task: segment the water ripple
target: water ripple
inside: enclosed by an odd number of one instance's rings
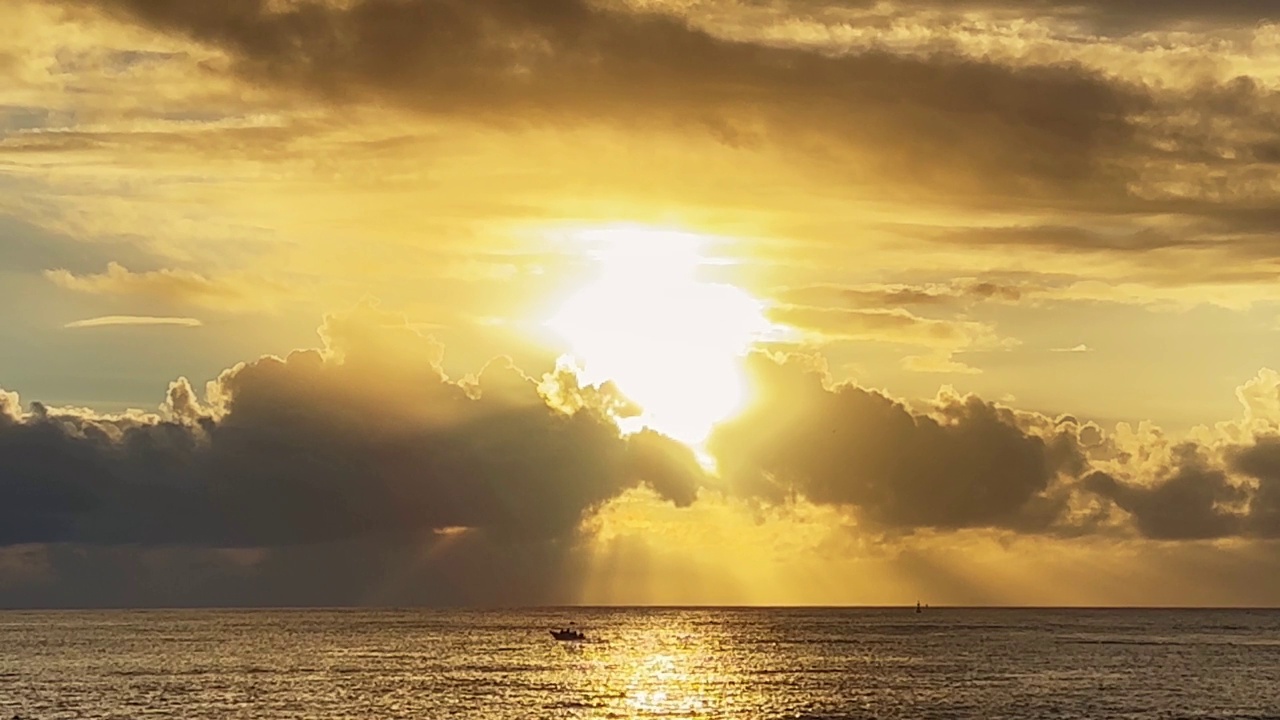
[[[1280,613],[1252,611],[1036,611],[932,609],[923,618],[902,610],[543,609],[527,611],[224,611],[0,613],[0,718],[83,720],[138,718],[311,720],[572,718],[584,720],[662,718],[832,720],[836,718],[1044,720],[1211,718],[1225,720],[1277,717],[1280,699]],[[590,634],[591,642],[559,645],[546,631],[573,621]]]

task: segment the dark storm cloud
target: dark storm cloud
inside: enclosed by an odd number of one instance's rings
[[[495,538],[548,539],[572,535],[585,512],[644,480],[682,504],[690,502],[702,473],[670,439],[655,435],[625,441],[611,422],[590,410],[567,415],[538,402],[532,381],[513,379],[514,368],[493,367],[468,387],[446,380],[431,361],[439,350],[407,328],[366,307],[351,317],[331,319],[325,328],[330,358],[317,351],[298,351],[283,359],[266,357],[225,372],[211,391],[216,410],[201,407],[186,383],[175,383],[166,402],[167,420],[114,419],[46,409],[37,402],[25,418],[9,408],[0,413],[0,545],[48,543],[171,545],[214,547],[265,547],[339,541],[368,536],[406,536],[452,527],[473,528]]]
[[[848,384],[827,388],[820,373],[791,358],[781,362],[759,355],[752,358],[752,378],[759,399],[743,416],[721,427],[712,438],[710,447],[730,482],[744,492],[781,497],[794,490],[815,502],[854,507],[866,521],[894,528],[936,528],[1001,527],[1029,531],[1047,531],[1061,513],[1060,497],[1050,489],[1059,474],[1076,471],[1081,463],[1067,436],[1045,439],[1026,431],[1012,413],[972,397],[948,399],[935,414],[918,414],[883,394]]]
[[[961,190],[994,185],[1033,191],[1098,179],[1098,160],[1125,142],[1131,131],[1123,117],[1146,101],[1143,96],[1074,66],[1013,68],[948,56],[915,59],[879,52],[834,56],[723,39],[693,28],[673,16],[605,7],[582,0],[365,0],[339,5],[307,2],[286,5],[260,0],[200,4],[172,0],[68,0],[73,5],[92,6],[116,16],[223,48],[232,56],[235,71],[253,80],[310,91],[335,100],[388,100],[407,107],[499,123],[607,121],[701,126],[722,135],[754,134],[759,126],[768,138],[829,157],[832,149],[843,148],[847,172],[869,177],[890,174]]]

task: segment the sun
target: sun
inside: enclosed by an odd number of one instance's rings
[[[595,280],[569,297],[545,324],[569,346],[569,362],[578,369],[580,380],[589,386],[612,380],[621,392],[643,409],[639,417],[619,419],[624,431],[650,427],[700,450],[715,424],[734,415],[746,400],[744,357],[754,343],[774,330],[765,317],[763,303],[738,287],[698,280],[698,268],[712,261],[704,255],[709,237],[680,231],[616,225],[571,233],[597,265]]]

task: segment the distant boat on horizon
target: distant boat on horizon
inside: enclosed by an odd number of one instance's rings
[[[555,640],[567,642],[585,641],[586,637],[583,632],[570,628],[549,631]]]

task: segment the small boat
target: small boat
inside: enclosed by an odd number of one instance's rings
[[[577,630],[571,629],[562,629],[560,630],[551,630],[550,632],[554,639],[558,641],[565,641],[569,642],[586,640],[585,634]]]
[[[915,611],[918,614],[922,612],[922,609],[921,604],[918,600]]]

